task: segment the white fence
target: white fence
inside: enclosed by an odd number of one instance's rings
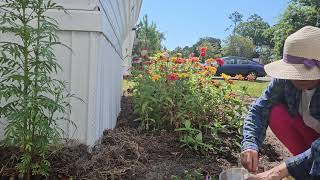
[[[66,137],[80,140],[80,142],[92,145],[101,135],[104,130],[115,126],[117,117],[120,111],[120,104],[122,92],[122,76],[123,62],[127,61],[132,51],[133,40],[135,35],[132,29],[135,25],[138,18],[141,6],[142,0],[59,0],[62,5],[68,10],[68,14],[58,11],[50,11],[48,15],[58,20],[61,31],[59,33],[60,41],[70,47],[72,51],[64,47],[56,47],[55,52],[64,70],[59,76],[69,82],[68,87],[70,92],[81,98],[84,102],[76,100],[72,100],[72,113],[68,115],[71,120],[77,124],[77,130],[69,124],[64,124],[63,127],[66,133]],[[0,137],[3,132],[3,125],[0,124]],[[10,37],[2,34],[1,39],[7,39]]]

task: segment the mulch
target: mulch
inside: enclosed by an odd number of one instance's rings
[[[206,154],[200,154],[190,150],[180,147],[177,132],[157,131],[151,132],[147,132],[139,128],[138,122],[133,121],[139,117],[133,111],[133,100],[129,93],[122,97],[122,110],[118,120],[117,127],[113,130],[106,130],[95,147],[89,148],[85,145],[72,141],[52,151],[49,158],[52,167],[49,179],[67,179],[71,177],[74,179],[149,179],[158,180],[169,179],[174,175],[180,175],[187,171],[191,171],[201,169],[204,175],[208,175],[212,177],[216,177],[225,169],[239,166],[239,152],[233,150],[231,137],[225,136],[224,143],[220,145],[220,152],[214,152]],[[268,129],[267,137],[260,156],[260,171],[269,169],[290,156],[291,155]],[[19,150],[15,148],[0,148],[0,175],[1,179],[6,179],[12,176],[19,180],[19,174],[14,168],[17,162],[12,156],[19,156]]]

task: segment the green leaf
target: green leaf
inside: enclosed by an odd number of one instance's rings
[[[185,127],[187,128],[191,128],[191,121],[187,120],[184,122]]]
[[[199,132],[196,137],[197,138],[195,138],[197,142],[202,142],[203,140],[202,134],[203,133]]]

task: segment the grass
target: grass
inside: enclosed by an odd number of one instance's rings
[[[248,87],[248,94],[253,97],[260,97],[265,90],[269,83],[270,82],[264,81],[256,81],[252,82],[248,81],[236,81],[234,85],[235,90],[240,90],[242,86]]]
[[[266,81],[258,81],[260,80],[252,82],[248,81],[236,81],[234,85],[234,90],[239,90],[244,86],[248,87],[248,91],[249,95],[253,97],[257,97],[261,96],[264,91],[268,85],[270,83]],[[127,80],[123,80],[123,90],[125,91],[130,88],[134,85],[133,83]]]

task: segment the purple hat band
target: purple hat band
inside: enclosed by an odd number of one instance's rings
[[[290,55],[286,54],[284,54],[283,57],[283,61],[290,64],[304,64],[307,68],[311,68],[316,67],[314,66],[320,67],[320,61],[319,61],[315,59],[311,59],[295,56]]]

